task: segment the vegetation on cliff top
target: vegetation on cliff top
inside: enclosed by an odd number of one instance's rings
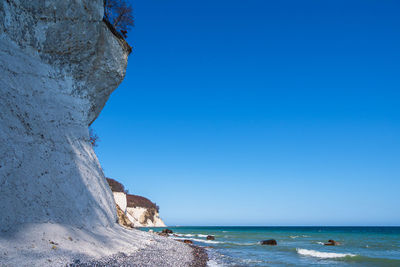
[[[135,26],[134,25],[133,9],[131,5],[125,0],[104,0],[104,19],[106,23],[110,26],[117,32],[125,38],[127,37],[127,34],[131,27]]]
[[[154,210],[158,212],[159,212],[159,206],[154,203],[148,199],[144,197],[137,195],[128,194],[128,190],[125,189],[124,185],[119,182],[115,180],[110,178],[106,178],[108,183],[110,187],[113,192],[123,192],[127,194],[127,206],[130,207],[141,207],[146,208],[150,210]]]
[[[159,211],[159,206],[154,203],[148,199],[144,197],[136,195],[127,194],[127,206],[130,207],[141,207],[149,209],[155,209],[158,213]]]

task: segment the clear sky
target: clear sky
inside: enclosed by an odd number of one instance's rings
[[[161,216],[168,225],[400,225],[400,0],[327,1],[207,0],[198,1],[178,0],[134,0],[136,26],[129,34],[128,40],[133,47],[125,80],[113,94],[93,127],[101,139],[96,151],[107,176],[121,181],[132,193],[145,196],[160,205]]]

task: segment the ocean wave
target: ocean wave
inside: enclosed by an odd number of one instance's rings
[[[241,261],[246,264],[258,263],[262,263],[264,261],[252,259],[242,259]]]
[[[300,237],[298,236],[288,236],[293,239]]]
[[[210,267],[216,267],[220,266],[222,265],[218,264],[218,262],[214,261],[216,260],[211,259],[207,262],[207,266]]]
[[[296,250],[298,254],[305,256],[309,256],[313,257],[329,259],[327,258],[337,258],[352,257],[357,256],[356,254],[344,253],[323,252],[322,252],[314,250],[302,249],[297,248]]]
[[[232,242],[225,242],[228,244],[232,244],[242,246],[249,246],[258,245],[261,243],[257,242],[246,243]]]
[[[223,242],[212,240],[207,240],[194,238],[190,238],[191,240],[204,243],[215,244],[223,243]]]
[[[188,237],[192,237],[196,235],[190,234],[186,234],[174,233],[174,235]]]
[[[319,242],[315,242],[320,245],[325,245],[323,244],[325,243],[321,242],[317,241]]]
[[[197,234],[198,237],[207,237],[209,235],[201,234]]]
[[[223,243],[223,242],[212,240],[208,240],[193,238],[189,238],[177,237],[173,237],[173,239],[178,240],[184,240],[186,239],[194,241],[203,243],[216,244]]]
[[[248,246],[259,245],[259,242],[249,242],[245,243],[237,242],[228,242],[212,240],[207,240],[203,239],[193,238],[187,237],[189,238],[179,237],[173,237],[173,239],[178,240],[184,240],[186,239],[198,242],[213,244],[224,244],[231,245],[244,246]]]

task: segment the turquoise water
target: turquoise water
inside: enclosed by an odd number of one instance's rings
[[[190,239],[196,244],[206,248],[210,258],[209,266],[396,266],[400,266],[400,227],[168,227],[177,235],[169,238],[182,239]],[[267,239],[277,239],[278,246],[260,246],[259,241]],[[341,242],[341,246],[324,246],[322,242],[326,242],[330,239]],[[206,235],[215,235],[215,241],[206,240]],[[155,228],[154,231],[159,231],[163,228]],[[142,228],[146,231],[150,228]]]

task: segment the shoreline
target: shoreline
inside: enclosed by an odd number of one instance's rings
[[[197,245],[189,244],[184,244],[191,248],[191,254],[193,258],[189,263],[185,263],[180,261],[176,261],[172,256],[171,251],[166,250],[164,254],[157,250],[153,250],[150,248],[146,248],[139,250],[139,251],[129,255],[120,252],[116,254],[104,257],[100,259],[87,261],[82,263],[78,260],[65,266],[70,267],[92,267],[94,266],[99,267],[142,266],[179,266],[202,267],[206,267],[209,259],[208,255],[206,251],[203,247]],[[174,250],[179,249],[179,245],[173,248]]]
[[[32,225],[28,224],[20,226],[7,232],[0,232],[0,266],[68,266],[75,267],[86,266],[174,266],[181,267],[194,266],[198,267],[207,265],[208,256],[205,250],[196,246],[191,246],[172,239],[134,229],[128,230],[116,224],[112,227],[101,227],[89,229],[50,223]]]
[[[192,263],[192,264],[189,265],[192,267],[203,267],[207,266],[207,263],[209,260],[208,254],[205,248],[197,245],[191,245],[193,244],[189,245],[193,250],[192,252],[194,259]]]

